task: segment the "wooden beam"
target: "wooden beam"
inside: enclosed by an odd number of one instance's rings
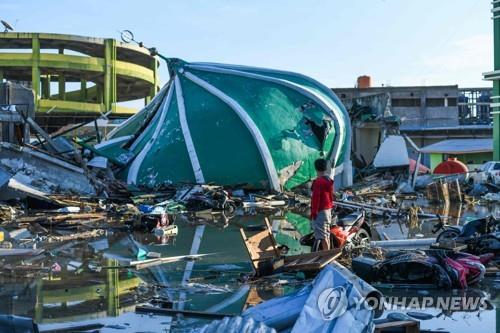
[[[160,308],[153,307],[147,306],[136,306],[136,313],[144,314],[148,314],[150,313],[159,315],[170,316],[175,316],[179,314],[189,317],[193,317],[211,319],[221,319],[225,317],[231,317],[235,314],[221,313],[217,313],[197,311],[185,310],[180,310]]]

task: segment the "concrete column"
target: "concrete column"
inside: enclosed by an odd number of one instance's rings
[[[40,96],[40,71],[39,67],[40,55],[40,43],[37,35],[35,35],[32,40],[32,89],[34,90],[35,100],[35,112],[38,111],[38,103]]]
[[[149,95],[145,97],[145,102],[146,106],[149,103],[159,90],[158,61],[155,57],[151,62],[151,69],[153,70],[154,76],[154,82],[152,87],[151,87]]]
[[[427,107],[426,104],[426,93],[425,89],[423,89],[421,90],[420,99],[420,121],[419,119],[420,125],[421,127],[425,127],[427,122],[427,117],[425,111]]]
[[[86,79],[81,79],[80,84],[81,82],[80,93],[80,101],[85,102],[87,98],[87,83]]]
[[[96,102],[102,104],[104,103],[103,95],[102,91],[103,91],[102,85],[96,83]]]
[[[41,79],[42,86],[41,97],[45,99],[50,99],[50,95],[51,95],[50,91],[51,79],[50,75],[47,75]]]
[[[65,79],[63,75],[59,75],[58,80],[58,92],[59,100],[65,100],[66,98],[65,83]]]
[[[116,91],[117,91],[116,82],[116,41],[113,39],[106,39],[104,43],[105,43],[105,52],[104,57],[105,61],[104,82],[104,104],[106,112],[111,110],[115,111],[115,104],[117,100],[117,96]]]
[[[65,78],[63,74],[59,74],[58,81],[58,91],[59,100],[65,100],[66,98],[65,82]],[[64,54],[64,50],[63,48],[59,48],[59,54]]]

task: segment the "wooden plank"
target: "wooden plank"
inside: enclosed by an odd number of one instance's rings
[[[254,286],[250,288],[247,298],[245,302],[244,309],[245,310],[250,307],[259,304],[264,301],[260,295],[259,293],[260,289],[258,287]]]
[[[254,260],[261,258],[264,255],[268,254],[269,257],[277,256],[278,254],[275,248],[271,237],[267,231],[261,231],[247,239],[246,243],[247,243],[251,250],[252,254],[251,258]]]
[[[316,252],[310,253],[284,257],[284,263],[283,270],[288,271],[314,271],[319,270],[340,256],[342,252],[341,249],[332,249],[332,250]]]
[[[39,331],[42,333],[58,333],[79,332],[84,332],[92,330],[98,330],[104,327],[105,325],[97,323],[95,324],[80,325],[74,324],[70,324],[67,326],[63,328],[44,330]]]
[[[273,236],[270,224],[267,218],[265,219],[266,229],[255,234],[250,237],[247,236],[243,228],[240,228],[240,232],[251,260],[255,272],[259,273],[259,262],[272,259],[276,260],[281,258],[280,252],[278,251],[276,242]],[[315,271],[319,270],[337,258],[341,255],[341,249],[335,249],[331,250],[283,257],[284,261],[284,264],[281,268],[285,271]]]
[[[167,263],[176,262],[186,260],[194,260],[206,256],[214,254],[212,253],[203,254],[187,255],[180,256],[164,257],[148,259],[143,260],[131,261],[128,264],[129,267],[133,267],[138,270]]]
[[[268,217],[265,217],[264,220],[265,223],[267,228],[268,234],[269,232],[271,242],[274,249],[277,255],[279,255],[280,254],[278,250],[277,251],[278,246],[275,240],[274,236],[272,232],[272,228],[270,223]]]
[[[249,237],[248,238],[243,228],[240,228],[240,233],[243,239],[248,253],[252,262],[253,267],[256,273],[258,270],[258,265],[259,261],[267,260],[272,259],[278,259],[280,255],[278,250],[268,221],[266,219],[266,229],[255,234]]]
[[[136,306],[136,313],[147,314],[151,313],[153,314],[169,316],[174,316],[180,314],[189,317],[203,318],[212,319],[221,319],[225,317],[231,317],[235,314],[223,313],[217,313],[197,311],[185,310],[178,310],[163,308],[159,308],[148,306]]]

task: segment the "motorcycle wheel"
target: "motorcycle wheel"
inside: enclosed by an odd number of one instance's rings
[[[356,246],[367,246],[370,244],[371,238],[368,232],[364,229],[360,229],[355,235],[352,240],[352,243]]]
[[[442,232],[437,236],[436,241],[438,243],[442,242],[443,241],[447,241],[452,240],[458,237],[460,232],[456,229],[454,228],[452,229],[447,229]]]
[[[223,209],[227,217],[233,217],[235,213],[236,209],[236,205],[232,203],[226,203]]]

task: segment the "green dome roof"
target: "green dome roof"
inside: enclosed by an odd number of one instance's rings
[[[151,187],[166,183],[213,183],[262,189],[289,189],[306,182],[315,176],[313,161],[321,156],[330,160],[335,167],[341,166],[348,151],[350,131],[349,117],[341,102],[330,89],[310,78],[300,74],[276,70],[233,65],[206,63],[188,63],[178,59],[168,59],[171,78],[149,105],[108,135],[108,140],[95,147],[102,152],[124,164],[118,175],[129,183]]]

